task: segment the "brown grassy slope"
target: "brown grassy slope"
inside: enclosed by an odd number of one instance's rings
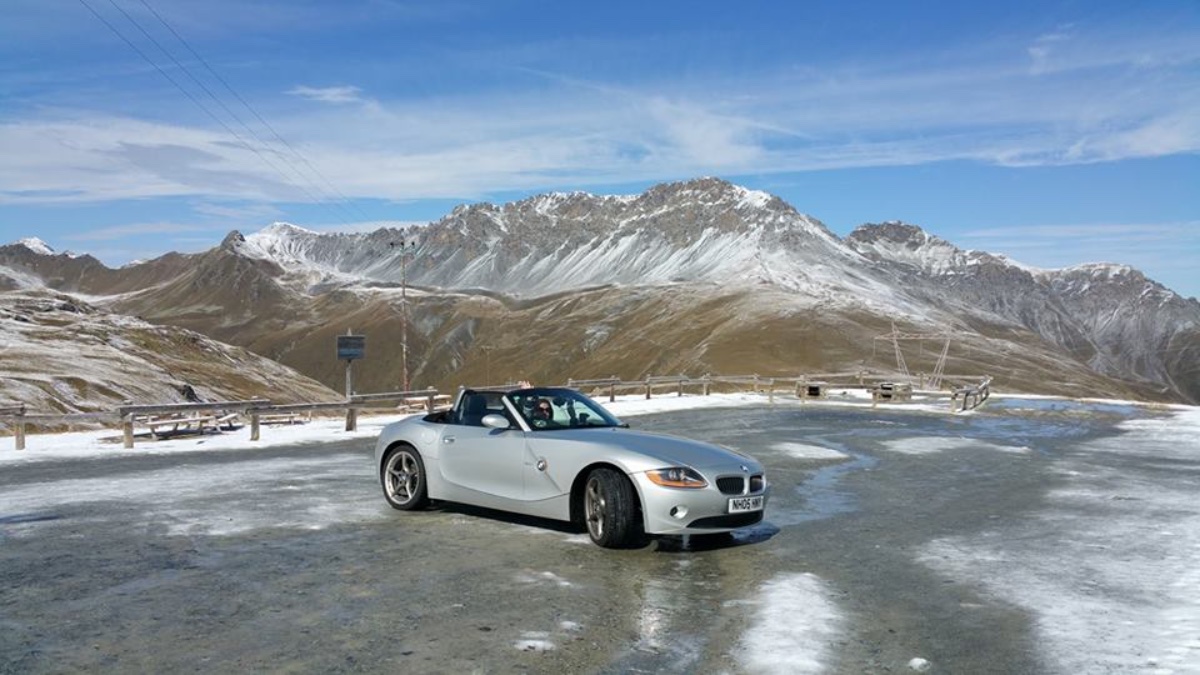
[[[785,292],[771,289],[721,291],[710,286],[677,286],[666,288],[607,288],[524,301],[470,294],[417,294],[410,297],[411,319],[408,332],[410,386],[443,388],[526,379],[549,384],[584,378],[615,376],[630,380],[652,375],[754,374],[784,377],[867,368],[881,372],[896,369],[891,343],[872,340],[892,328],[887,318],[807,307]],[[287,364],[338,390],[344,386],[344,364],[335,361],[334,340],[349,328],[368,337],[367,358],[355,366],[357,392],[389,391],[401,388],[401,313],[398,292],[334,292],[315,297],[297,319],[275,316],[254,332],[243,326],[238,334],[252,350]],[[1100,376],[1019,326],[977,324],[969,329],[983,334],[953,342],[945,372],[969,380],[993,375],[998,390],[1161,399],[1153,388]],[[906,360],[912,373],[932,371],[942,343],[903,343]]]

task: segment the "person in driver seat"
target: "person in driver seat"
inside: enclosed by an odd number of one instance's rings
[[[533,420],[552,421],[553,419],[553,411],[550,403],[547,399],[543,398],[538,400],[532,411],[531,416]]]

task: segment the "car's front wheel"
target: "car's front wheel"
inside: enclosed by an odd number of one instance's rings
[[[428,503],[428,498],[425,469],[419,452],[411,446],[403,445],[391,450],[384,459],[381,475],[381,481],[385,499],[393,508],[401,510],[413,510],[425,507]]]
[[[628,478],[619,472],[608,468],[598,468],[591,472],[585,484],[583,497],[584,519],[589,536],[594,543],[607,548],[627,548],[640,540],[642,535],[634,489]]]

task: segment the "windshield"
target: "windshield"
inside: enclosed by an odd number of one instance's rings
[[[510,400],[534,431],[570,428],[595,427],[615,427],[623,424],[609,413],[600,405],[582,393],[566,388],[533,388],[514,391],[507,394]]]

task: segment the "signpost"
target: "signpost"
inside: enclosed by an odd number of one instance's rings
[[[353,392],[352,368],[353,360],[365,358],[365,343],[366,337],[362,335],[354,335],[349,329],[346,335],[337,337],[337,359],[346,361],[346,396],[348,400]]]

